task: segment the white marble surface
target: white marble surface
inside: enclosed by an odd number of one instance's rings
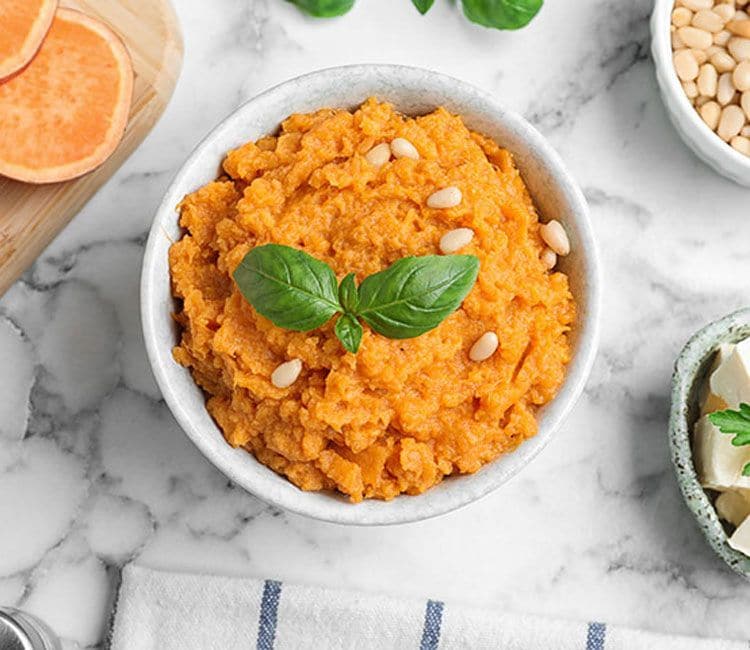
[[[517,33],[498,33],[469,25],[448,0],[437,0],[433,11],[422,19],[407,0],[361,0],[346,18],[328,21],[308,20],[282,0],[177,0],[187,48],[184,72],[165,118],[131,159],[0,302],[0,604],[16,604],[46,619],[73,648],[99,645],[119,567],[134,559],[156,566],[254,575],[398,594],[424,595],[514,611],[628,624],[661,631],[750,638],[750,587],[715,559],[681,501],[668,459],[666,425],[671,364],[683,342],[699,325],[748,303],[748,192],[716,176],[688,151],[670,126],[658,97],[648,47],[649,0],[549,0],[532,27]],[[431,67],[490,89],[537,125],[559,150],[588,196],[605,263],[606,291],[602,349],[587,392],[558,437],[532,465],[496,494],[457,513],[420,524],[380,529],[357,529],[319,523],[274,510],[232,486],[200,456],[172,420],[151,377],[142,344],[138,311],[138,279],[145,232],[167,183],[191,148],[226,113],[260,90],[297,74],[337,64],[376,61]]]

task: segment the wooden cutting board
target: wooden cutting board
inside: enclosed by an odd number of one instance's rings
[[[168,0],[61,0],[61,5],[77,9],[102,20],[121,36],[132,58],[135,76],[132,106],[128,124],[122,141],[114,153],[101,167],[78,179],[47,185],[32,185],[0,177],[0,296],[13,283],[92,196],[116,171],[147,135],[163,112],[174,89],[182,63],[182,39],[177,19]]]

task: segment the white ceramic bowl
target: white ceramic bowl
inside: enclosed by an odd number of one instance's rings
[[[657,80],[661,96],[672,123],[684,141],[698,157],[720,174],[742,186],[750,186],[750,158],[738,152],[723,141],[705,124],[691,104],[684,92],[673,67],[670,28],[674,0],[656,0],[651,18],[651,51],[655,66]]]
[[[600,284],[598,256],[584,197],[549,144],[524,119],[506,110],[494,97],[456,79],[421,69],[384,65],[358,65],[320,71],[280,84],[240,107],[197,146],[171,184],[153,222],[142,267],[141,304],[145,341],[154,375],[174,416],[202,453],[230,479],[263,500],[290,511],[333,522],[364,525],[400,523],[428,518],[459,508],[495,490],[528,463],[545,446],[582,392],[596,353],[600,304]],[[171,316],[175,306],[170,291],[168,252],[171,242],[181,237],[176,206],[183,196],[215,178],[227,150],[277,130],[280,121],[293,112],[307,112],[323,107],[355,107],[372,94],[393,103],[402,112],[412,115],[424,114],[441,105],[463,116],[468,126],[491,137],[512,152],[542,216],[562,220],[571,238],[572,252],[560,265],[569,276],[580,313],[573,337],[574,355],[559,395],[539,413],[539,433],[510,454],[499,459],[472,475],[449,478],[421,496],[401,496],[389,502],[371,500],[355,505],[333,494],[303,491],[255,460],[248,452],[231,448],[206,410],[204,396],[187,371],[173,360],[171,351],[179,337]]]

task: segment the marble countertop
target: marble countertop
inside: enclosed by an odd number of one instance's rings
[[[157,567],[276,577],[286,580],[405,595],[428,596],[511,611],[624,624],[667,632],[750,638],[750,587],[715,558],[681,500],[668,457],[666,427],[671,364],[686,338],[706,322],[748,303],[748,191],[723,180],[692,155],[671,127],[659,98],[648,50],[650,0],[550,0],[528,30],[502,34],[468,24],[450,2],[439,0],[429,15],[421,18],[407,0],[361,0],[346,18],[312,21],[282,0],[176,0],[187,46],[184,70],[167,114],[136,153],[0,302],[0,604],[15,604],[46,619],[72,648],[99,645],[121,565],[136,559]],[[151,377],[139,328],[138,283],[145,236],[159,199],[184,158],[213,125],[245,99],[285,79],[323,67],[356,62],[393,62],[433,68],[486,88],[535,124],[560,152],[588,198],[603,255],[605,284],[602,349],[584,397],[550,446],[514,480],[481,502],[436,520],[392,528],[352,528],[321,523],[281,512],[236,489],[201,457],[170,416]]]

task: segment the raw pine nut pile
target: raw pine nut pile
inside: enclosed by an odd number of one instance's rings
[[[750,18],[746,10],[750,10],[749,0],[677,0],[672,14],[671,37],[674,67],[685,93],[705,123],[723,140],[744,155],[750,156]]]

